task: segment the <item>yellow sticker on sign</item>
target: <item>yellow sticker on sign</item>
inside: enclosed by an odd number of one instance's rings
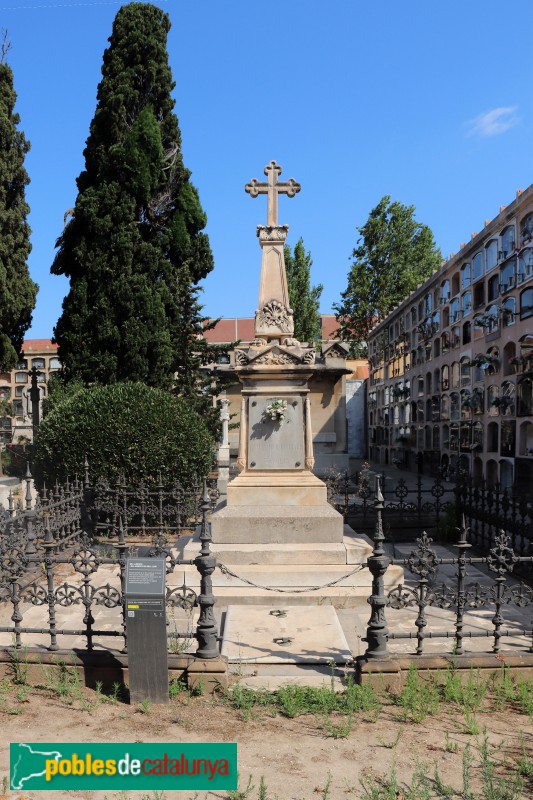
[[[139,609],[139,605],[137,604],[128,604],[127,607],[129,609]]]

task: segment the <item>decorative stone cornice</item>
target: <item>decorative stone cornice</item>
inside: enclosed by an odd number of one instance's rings
[[[254,347],[250,347],[246,350],[241,348],[235,350],[235,362],[237,367],[246,366],[295,365],[303,365],[307,366],[315,363],[315,352],[314,348],[301,347],[298,342],[294,345],[287,345],[271,344],[266,346]]]
[[[288,225],[268,226],[258,225],[256,233],[261,243],[259,244],[277,242],[284,243],[287,236],[289,227]]]

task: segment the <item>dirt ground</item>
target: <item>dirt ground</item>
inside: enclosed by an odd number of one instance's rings
[[[168,706],[152,706],[146,711],[123,703],[106,701],[87,688],[75,701],[57,697],[48,689],[32,689],[17,696],[17,687],[6,688],[5,682],[0,714],[0,797],[11,800],[48,799],[78,798],[82,800],[156,799],[156,794],[145,792],[111,793],[89,791],[71,792],[10,792],[1,779],[9,773],[9,742],[238,742],[239,796],[225,792],[197,793],[197,799],[214,798],[239,800],[260,798],[259,783],[263,775],[268,800],[312,800],[317,797],[332,800],[354,800],[371,797],[362,790],[361,779],[389,775],[394,763],[400,783],[411,786],[413,771],[421,769],[433,777],[436,764],[441,782],[453,785],[461,798],[465,746],[473,757],[472,776],[476,798],[481,797],[480,752],[485,730],[490,755],[497,767],[497,775],[509,776],[524,755],[533,761],[533,720],[513,709],[478,711],[477,716],[478,735],[467,733],[468,721],[461,710],[441,707],[438,713],[418,723],[402,721],[400,707],[384,704],[378,715],[356,712],[350,732],[341,727],[347,720],[333,713],[328,719],[309,714],[290,719],[273,713],[269,708],[255,710],[249,720],[243,720],[242,712],[213,697],[191,697],[184,691],[172,700]],[[194,792],[165,792],[166,800],[193,800]],[[533,796],[533,782],[528,785],[518,796],[530,800]],[[400,800],[408,800],[407,788],[395,795]],[[250,776],[253,789],[245,792]]]

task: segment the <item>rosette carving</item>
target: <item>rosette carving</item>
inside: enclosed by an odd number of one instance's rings
[[[280,302],[276,300],[272,300],[264,305],[262,309],[256,312],[256,325],[277,328],[282,332],[287,333],[291,333],[292,329],[292,309],[289,309]]]

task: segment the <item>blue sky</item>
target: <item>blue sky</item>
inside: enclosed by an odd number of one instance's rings
[[[282,180],[292,176],[303,185],[299,196],[280,199],[280,222],[290,225],[288,244],[294,245],[301,235],[313,258],[313,283],[324,283],[321,310],[329,313],[346,285],[350,256],[357,239],[357,229],[383,194],[416,207],[416,218],[430,226],[444,255],[449,255],[515,197],[516,190],[532,184],[533,62],[531,58],[532,0],[517,0],[505,6],[494,0],[385,0],[379,4],[350,0],[289,0],[261,3],[250,0],[166,0],[158,4],[170,14],[172,25],[168,42],[184,156],[206,212],[216,268],[204,283],[203,307],[210,316],[253,316],[257,304],[260,252],[254,229],[266,221],[266,199],[246,196],[243,186],[253,177],[263,179],[263,166],[273,158],[283,166]],[[7,29],[13,47],[7,58],[14,71],[21,126],[33,146],[25,162],[32,182],[28,188],[33,249],[30,259],[30,272],[41,288],[29,337],[49,337],[60,313],[68,281],[49,274],[65,211],[74,205],[85,140],[94,111],[103,53],[120,3],[56,3],[52,0],[0,0],[0,27]]]

